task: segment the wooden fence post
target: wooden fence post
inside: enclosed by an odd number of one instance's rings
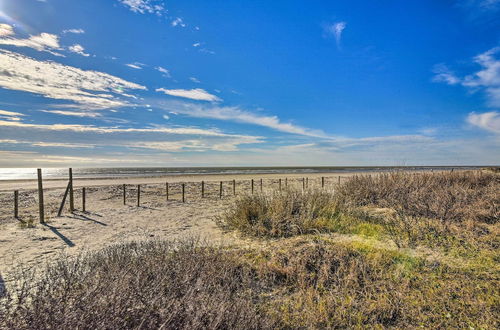
[[[279,190],[281,193],[282,187],[282,180],[280,177],[279,182]]]
[[[185,185],[186,184],[182,183],[182,203],[185,203]]]
[[[71,185],[71,184],[69,181],[63,197],[57,216],[59,217],[63,214],[62,213],[66,199],[70,189]]]
[[[236,195],[236,180],[233,179],[233,195]]]
[[[220,185],[220,189],[219,196],[220,194],[220,199],[222,199],[223,191],[223,183],[221,180]]]
[[[286,177],[285,179],[285,187],[289,186],[288,185],[288,181]]]
[[[170,183],[166,182],[166,199],[168,202],[169,198],[169,184]]]
[[[340,175],[338,178],[338,183],[340,186],[341,179]]]
[[[251,193],[254,194],[254,179],[251,179]]]
[[[302,191],[306,190],[305,189],[305,178],[302,178]]]
[[[321,179],[322,188],[324,188],[325,183],[325,179],[323,176]]]
[[[43,192],[42,175],[42,171],[39,167],[39,169],[37,169],[38,182],[38,186],[39,212],[40,223],[44,224],[45,223],[44,214],[44,205]]]
[[[70,201],[70,212],[73,213],[74,211],[74,198],[73,181],[73,177],[72,168],[69,168],[69,175],[70,189],[69,193]]]
[[[123,205],[126,205],[126,184],[123,184]]]
[[[310,187],[308,185],[308,176],[306,179],[306,188]]]
[[[14,216],[17,220],[19,218],[18,213],[18,192],[16,189],[14,192]]]
[[[82,211],[85,212],[86,212],[86,189],[84,186],[82,189]]]
[[[261,177],[260,182],[260,190],[262,193],[263,189],[263,180]]]
[[[137,188],[137,207],[141,206],[140,205],[140,185],[138,185]]]
[[[204,181],[202,181],[201,184],[201,197],[204,198],[205,186]]]

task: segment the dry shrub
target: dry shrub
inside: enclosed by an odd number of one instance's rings
[[[488,173],[467,171],[468,172],[424,173],[415,174],[403,173],[389,173],[372,176],[356,176],[351,178],[338,188],[336,196],[346,206],[356,207],[370,205],[391,208],[397,211],[400,215],[438,219],[447,222],[460,222],[471,220],[489,223],[497,223],[500,218],[500,176],[492,173]]]
[[[220,223],[230,228],[234,228],[252,236],[277,237],[288,237],[300,234],[330,231],[331,219],[340,216],[340,212],[335,204],[332,194],[318,190],[308,190],[303,192],[291,189],[280,192],[275,192],[264,194],[244,195],[237,199],[233,207],[220,219]]]
[[[19,274],[17,289],[0,302],[0,328],[19,329],[128,329],[132,328],[207,329],[223,328],[228,329],[256,329],[273,327],[273,323],[259,312],[253,302],[258,284],[250,269],[239,263],[229,254],[217,249],[197,248],[193,245],[182,245],[176,249],[172,244],[156,242],[121,245],[108,248],[98,252],[72,259],[64,259],[49,267],[39,276],[32,274]]]

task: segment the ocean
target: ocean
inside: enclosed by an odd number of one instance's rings
[[[73,168],[73,178],[108,178],[131,177],[157,177],[177,175],[196,175],[219,174],[292,174],[325,173],[362,172],[403,171],[428,171],[433,170],[438,171],[456,169],[477,169],[482,167],[468,166],[418,166],[412,167],[408,166],[402,167],[340,167],[335,166],[331,167],[120,167],[98,168]],[[37,178],[37,172],[36,168],[0,168],[0,180],[33,180]],[[64,179],[68,177],[68,168],[44,168],[42,171],[44,179]]]

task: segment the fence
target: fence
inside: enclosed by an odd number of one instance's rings
[[[228,197],[235,196],[240,193],[255,193],[257,189],[261,192],[268,189],[280,191],[293,187],[301,187],[303,191],[312,187],[325,189],[329,187],[333,187],[341,182],[341,176],[329,177],[322,176],[311,180],[307,177],[299,178],[257,179],[221,181],[184,182],[138,185],[122,184],[117,187],[121,190],[111,197],[122,197],[124,205],[139,207],[143,205],[141,198],[145,192],[143,188],[153,186],[158,187],[152,193],[164,197],[164,201],[176,201],[184,203],[195,198],[208,199],[221,199]],[[88,207],[88,192],[96,191],[100,187],[82,187],[79,191],[74,191],[72,168],[68,172],[68,182],[59,204],[57,216],[62,216],[67,201],[69,198],[69,212],[74,213],[77,209],[75,205],[75,195],[80,194],[81,200],[80,212],[87,212]],[[38,168],[37,173],[38,181],[37,198],[38,210],[38,219],[40,223],[45,223],[47,212],[43,194],[54,189],[43,189],[43,183],[42,170]],[[25,196],[28,192],[15,190],[13,197],[14,218],[21,220],[20,213],[21,209],[19,201],[20,196]],[[58,196],[51,196],[53,200]],[[132,198],[134,199],[131,205],[130,203]],[[160,187],[164,185],[164,190]]]

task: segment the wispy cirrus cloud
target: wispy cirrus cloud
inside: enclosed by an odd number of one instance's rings
[[[160,92],[168,95],[195,100],[201,101],[205,101],[216,102],[223,101],[218,96],[211,94],[203,89],[200,88],[187,90],[188,89],[171,89],[159,88],[155,91]]]
[[[139,70],[142,69],[143,69],[144,64],[137,62],[133,62],[135,63],[124,64],[128,67]]]
[[[117,0],[133,12],[137,13],[144,14],[148,13],[153,14],[160,16],[164,14],[166,10],[163,1],[159,0]]]
[[[156,69],[156,70],[164,75],[165,77],[170,78],[171,76],[170,71],[167,69],[163,67],[159,66],[154,68]]]
[[[500,60],[498,55],[500,52],[500,47],[495,47],[487,51],[474,57],[473,62],[481,67],[479,70],[470,74],[460,77],[443,64],[435,66],[434,71],[435,75],[432,79],[436,82],[443,82],[450,85],[460,85],[466,88],[471,92],[482,91],[486,94],[488,105],[494,107],[500,107]]]
[[[343,32],[348,24],[346,22],[340,21],[341,22],[337,22],[323,25],[323,29],[327,36],[333,36],[335,39],[338,48],[342,47],[341,46],[341,41]]]
[[[154,106],[156,106],[162,109],[179,114],[183,114],[191,117],[200,118],[205,118],[229,121],[256,125],[270,128],[282,132],[307,136],[314,137],[328,137],[323,132],[302,127],[294,124],[281,121],[277,116],[266,116],[257,114],[243,110],[237,107],[203,106],[199,104],[184,102],[160,102]]]
[[[4,110],[0,110],[0,119],[5,119],[15,121],[20,121],[22,116],[23,118],[25,115],[21,113],[17,112],[8,111]]]
[[[97,118],[102,117],[102,114],[96,112],[82,111],[74,111],[54,110],[40,110],[40,112],[49,113],[58,115],[76,117],[83,118],[87,117],[88,118]]]
[[[66,29],[68,30],[63,30],[63,34],[71,33],[74,34],[84,34],[85,32],[85,30],[81,29]]]
[[[500,112],[494,111],[489,112],[481,113],[472,112],[469,114],[466,120],[468,123],[483,130],[485,130],[496,134],[500,134]]]
[[[146,90],[146,87],[125,80],[103,72],[82,70],[78,68],[50,61],[40,61],[15,52],[0,49],[0,88],[22,91],[41,95],[48,99],[69,101],[68,106],[79,107],[89,110],[94,110],[127,106],[131,104],[119,96],[124,96],[126,90]]]

